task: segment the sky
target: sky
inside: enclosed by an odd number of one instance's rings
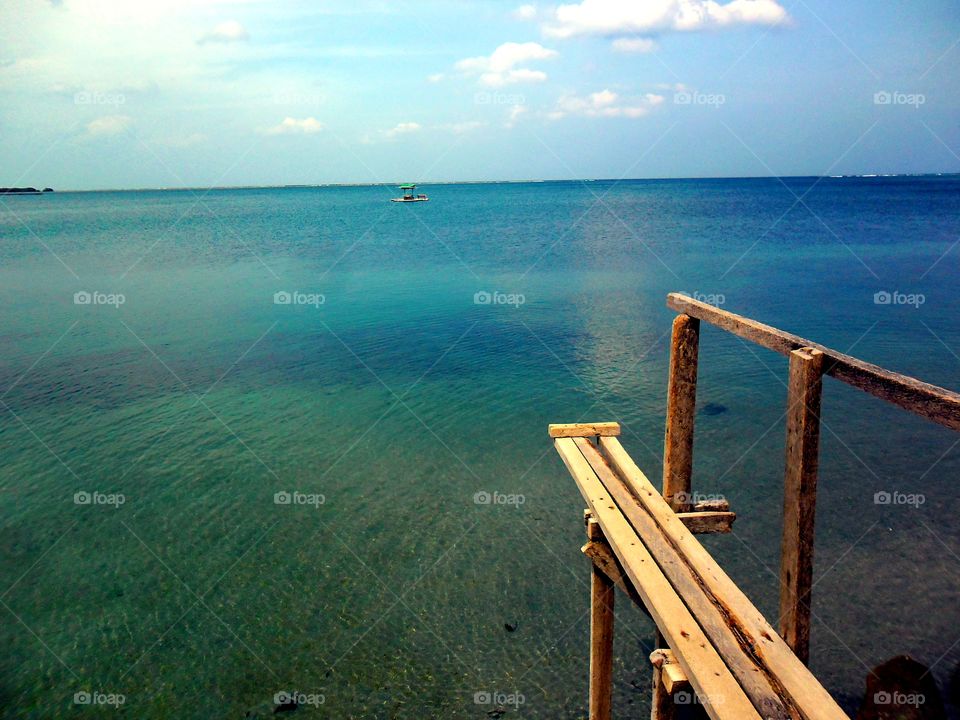
[[[955,1],[773,0],[583,0],[558,4],[492,0],[345,1],[222,0],[0,0],[0,186],[27,185],[80,189],[489,180],[816,175],[960,172],[960,9]]]

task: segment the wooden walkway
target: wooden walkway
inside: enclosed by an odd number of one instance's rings
[[[611,717],[614,597],[617,586],[652,617],[657,627],[659,649],[654,652],[652,720],[671,720],[677,704],[699,703],[714,720],[839,720],[847,717],[806,666],[809,655],[810,608],[822,379],[826,374],[952,429],[960,429],[960,394],[892,372],[790,334],[678,294],[669,295],[668,305],[679,313],[673,324],[662,491],[655,488],[620,445],[617,423],[559,424],[548,427],[556,449],[587,502],[585,554],[592,560],[590,720],[607,720]],[[784,513],[781,547],[780,627],[775,630],[697,540],[694,533],[729,532],[736,517],[724,501],[692,505],[691,480],[700,326],[701,320],[790,357],[789,368]]]

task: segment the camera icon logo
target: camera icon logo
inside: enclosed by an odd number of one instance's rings
[[[279,291],[274,293],[273,300],[274,304],[279,305],[288,305],[292,303],[292,297],[291,293],[284,291]]]
[[[479,491],[473,495],[473,499],[474,503],[478,505],[487,505],[491,504],[492,498],[491,494],[486,491]]]
[[[884,691],[880,691],[875,693],[873,698],[876,705],[889,705],[892,700],[891,693]]]
[[[892,501],[892,496],[890,492],[884,491],[880,491],[874,494],[874,503],[877,505],[890,505]]]
[[[74,304],[79,305],[87,305],[91,304],[92,300],[92,294],[86,291],[79,291],[74,294],[73,298],[74,300]]]
[[[680,105],[687,105],[691,104],[693,100],[693,96],[690,92],[686,91],[681,91],[674,94],[674,103]]]
[[[73,699],[74,704],[81,705],[87,705],[91,703],[91,697],[90,693],[85,691],[81,691],[74,694]]]
[[[278,505],[290,505],[292,502],[292,496],[290,492],[285,491],[281,491],[274,494],[274,503]]]
[[[893,298],[891,293],[887,291],[880,291],[874,294],[874,304],[879,305],[887,305],[891,304]]]
[[[887,91],[881,91],[874,93],[874,103],[877,105],[888,105],[892,103],[892,94]]]
[[[77,505],[87,505],[91,504],[92,500],[92,494],[86,491],[81,491],[74,494],[74,503]]]
[[[474,693],[474,703],[478,705],[487,705],[492,703],[492,696],[491,692],[487,691],[480,691]]]
[[[485,291],[479,291],[474,294],[474,304],[481,305],[487,305],[491,304],[492,300],[492,293]]]

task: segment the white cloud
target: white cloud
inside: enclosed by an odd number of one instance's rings
[[[537,8],[531,4],[524,4],[515,9],[512,14],[516,19],[528,21],[535,18],[537,14]]]
[[[612,46],[615,51],[626,53],[649,53],[654,51],[659,47],[653,39],[649,38],[635,37],[637,38],[618,38],[613,41]]]
[[[775,25],[789,18],[786,11],[776,0],[732,0],[724,4],[715,0],[645,0],[641,2],[624,2],[620,0],[583,0],[579,3],[560,5],[554,12],[553,20],[543,28],[548,37],[565,38],[581,35],[598,35],[612,37],[636,34],[647,35],[670,31],[692,31],[746,24]]]
[[[220,23],[213,28],[198,39],[198,44],[215,43],[227,43],[244,41],[249,40],[249,34],[243,25],[239,22],[235,20],[231,20]]]
[[[320,132],[324,126],[313,117],[309,117],[301,119],[297,119],[290,117],[286,117],[282,122],[277,125],[264,130],[264,134],[271,135],[294,134],[312,134]]]
[[[387,139],[395,139],[400,136],[418,132],[423,128],[420,124],[415,122],[403,122],[398,124],[393,128],[385,132],[384,135]]]
[[[438,83],[445,79],[445,75],[442,73],[434,73],[427,77],[428,82],[433,83]]]
[[[465,121],[461,122],[436,126],[442,130],[446,130],[455,134],[460,135],[467,133],[485,126],[488,124],[483,121]]]
[[[516,124],[521,115],[525,114],[528,110],[525,106],[517,104],[511,107],[507,120],[504,126],[507,128],[513,128]]]
[[[478,74],[480,84],[492,87],[498,87],[509,84],[528,82],[543,82],[548,78],[545,72],[517,66],[535,61],[551,59],[559,54],[554,50],[548,49],[535,42],[520,43],[508,42],[501,45],[489,56],[481,56],[463,59],[455,64],[456,69],[468,75]]]
[[[120,134],[126,130],[132,123],[132,117],[124,115],[111,115],[97,118],[86,125],[87,133],[92,136],[108,136]]]
[[[578,115],[592,117],[617,117],[638,118],[647,115],[655,108],[664,102],[664,96],[652,93],[647,93],[637,98],[625,99],[608,89],[593,93],[584,98],[569,95],[560,98],[555,109],[547,115],[552,119],[559,119],[569,115]]]

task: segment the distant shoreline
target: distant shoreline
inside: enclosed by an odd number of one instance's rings
[[[917,178],[940,177],[960,177],[960,173],[896,173],[888,174],[875,174],[788,176],[737,176],[689,177],[607,178],[559,179],[435,181],[416,181],[419,186],[489,185],[557,184],[655,182],[727,181],[744,180],[805,180]],[[56,194],[75,193],[144,192],[171,192],[241,190],[320,189],[329,188],[354,188],[377,187],[395,188],[407,181],[360,183],[324,183],[308,184],[204,186],[73,189],[59,189]],[[38,191],[34,193],[17,192],[9,194],[45,194]]]

